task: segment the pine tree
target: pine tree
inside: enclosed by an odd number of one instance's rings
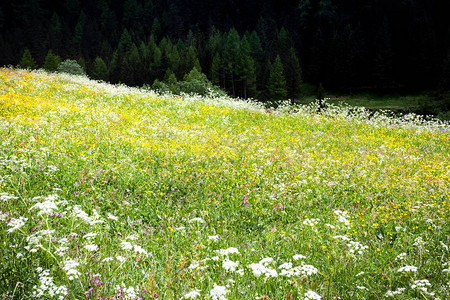
[[[53,53],[52,50],[49,50],[46,56],[44,64],[44,69],[50,72],[54,72],[58,70],[59,66],[62,63],[61,58]]]
[[[269,84],[268,89],[270,98],[276,100],[285,99],[287,95],[286,80],[284,74],[283,66],[279,55],[278,54],[275,60],[271,67],[269,78]]]
[[[100,57],[96,57],[94,64],[94,68],[93,75],[95,79],[97,79],[107,81],[109,78],[109,72],[106,64],[102,58]]]
[[[233,96],[236,96],[235,80],[236,72],[236,68],[238,60],[238,56],[240,43],[240,38],[238,32],[233,27],[228,33],[226,42],[224,47],[223,60],[225,70],[229,77],[231,81],[232,91]]]
[[[256,90],[256,83],[255,64],[254,60],[251,56],[251,51],[250,46],[246,37],[244,36],[240,44],[239,59],[237,69],[238,74],[242,82],[243,92],[243,97],[246,98],[249,96],[255,96]]]
[[[295,49],[291,48],[288,55],[286,59],[286,63],[284,65],[285,74],[286,78],[286,83],[288,95],[291,99],[299,96],[300,92],[300,88],[302,80],[302,72],[299,60],[295,53]]]
[[[211,82],[216,85],[219,85],[220,83],[220,72],[222,67],[221,64],[221,59],[219,53],[215,53],[214,57],[211,64]]]
[[[171,91],[172,93],[176,93],[177,92],[176,89],[177,80],[176,76],[169,67],[166,72],[163,80],[164,82],[168,87]]]
[[[28,69],[30,70],[37,69],[37,66],[38,67],[29,50],[27,49],[29,48],[25,48],[23,55],[19,63],[19,68],[24,69]]]
[[[84,12],[82,10],[78,19],[77,25],[75,27],[73,37],[73,43],[79,52],[82,43],[84,31],[85,26],[87,22],[87,18]]]

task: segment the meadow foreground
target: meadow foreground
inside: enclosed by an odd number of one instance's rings
[[[163,96],[137,89],[100,83],[81,77],[0,68],[0,295],[5,299],[241,299],[450,299],[450,239],[450,134],[445,130],[435,130],[436,125],[448,129],[448,125],[426,122],[412,115],[398,120],[381,114],[369,117],[364,110],[330,106],[319,115],[314,105],[292,108],[286,105],[269,112],[255,103],[222,98]]]

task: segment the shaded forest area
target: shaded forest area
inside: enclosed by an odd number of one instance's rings
[[[267,99],[298,98],[302,93],[302,81],[318,86],[321,82],[326,89],[343,93],[362,92],[414,92],[426,90],[448,91],[450,86],[450,22],[442,0],[405,0],[401,1],[379,0],[316,0],[276,0],[217,1],[209,0],[129,0],[125,1],[97,0],[73,0],[57,1],[21,0],[15,1],[2,1],[0,5],[0,65],[17,65],[27,47],[38,66],[42,66],[50,51],[62,59],[76,59],[91,77],[108,81],[140,86],[162,81],[169,85],[184,78],[194,67],[206,75],[210,81],[234,96]]]

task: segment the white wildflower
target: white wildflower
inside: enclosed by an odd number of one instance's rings
[[[87,233],[83,238],[90,240],[98,235],[96,234],[98,233]]]
[[[113,215],[110,213],[107,214],[107,219],[110,219],[116,221],[118,220],[118,217]]]
[[[92,251],[96,251],[98,250],[98,246],[94,244],[89,244],[91,245],[86,245],[83,247],[89,251],[94,252]]]
[[[347,236],[337,235],[333,237],[333,238],[337,239],[341,239],[346,241],[350,241],[350,240]]]
[[[335,209],[334,214],[338,216],[338,221],[342,223],[347,226],[350,226],[350,223],[347,218],[349,217],[347,212],[346,211],[336,210]]]
[[[406,258],[407,254],[405,253],[401,253],[395,258],[395,262],[396,261],[404,260]]]
[[[317,222],[321,219],[307,219],[309,218],[305,219],[303,222],[303,226],[304,225],[314,226],[319,223]]]
[[[306,259],[306,256],[299,254],[295,254],[297,255],[293,255],[293,259],[295,260]]]
[[[385,297],[394,297],[396,295],[402,294],[405,289],[406,288],[398,288],[394,291],[389,290],[385,293]]]
[[[229,247],[231,248],[216,250],[216,252],[217,252],[221,255],[225,256],[226,255],[232,254],[234,253],[239,254],[239,253],[238,249],[234,247]]]
[[[399,272],[417,272],[417,270],[418,268],[414,266],[409,266],[409,265],[407,266],[401,267],[396,271]]]
[[[282,269],[284,269],[288,270],[292,269],[293,265],[291,262],[287,262],[282,264],[277,268]]]
[[[108,262],[113,260],[115,258],[109,257],[107,257],[103,259],[102,262]]]
[[[238,265],[239,264],[228,259],[227,259],[223,261],[222,266],[224,269],[228,271],[233,272],[235,271]]]
[[[196,217],[198,218],[194,218],[188,221],[190,223],[196,222],[200,223],[204,223],[205,222],[202,218]]]
[[[140,246],[138,245],[134,245],[134,251],[140,254],[147,255],[148,255],[148,252]]]
[[[51,200],[48,200],[43,202],[37,203],[30,208],[30,210],[34,209],[38,209],[40,210],[37,215],[39,216],[42,215],[48,215],[52,213],[56,210],[58,210],[58,208],[55,202]]]
[[[25,225],[26,221],[27,223],[28,218],[20,217],[16,219],[12,217],[8,224],[9,227],[12,227],[8,229],[7,232],[11,233]]]
[[[181,299],[197,299],[197,297],[201,297],[200,290],[196,290],[192,291],[184,295]]]
[[[215,236],[208,236],[208,239],[212,240],[217,241],[219,240],[219,236],[217,235],[213,235]]]
[[[121,262],[123,262],[127,259],[125,257],[121,256],[116,256],[116,259]]]
[[[129,250],[133,249],[133,245],[129,242],[124,241],[120,243],[120,247],[124,250]]]
[[[271,263],[273,262],[273,258],[269,257],[265,257],[267,258],[263,258],[260,262],[260,264],[265,265],[266,267],[266,265]]]
[[[411,286],[412,289],[419,289],[424,292],[427,292],[427,287],[425,286],[431,286],[430,282],[426,279],[422,279],[424,280],[415,280]]]
[[[82,274],[75,268],[80,265],[79,264],[77,261],[71,259],[69,259],[65,261],[64,260],[64,264],[63,269],[65,270],[69,280],[72,280],[77,278]]]
[[[175,228],[176,231],[180,231],[185,230],[186,227],[183,226]]]
[[[323,298],[320,295],[313,291],[307,291],[304,295],[304,299],[307,300],[320,300]]]
[[[230,291],[227,290],[225,286],[218,286],[214,284],[214,288],[211,290],[210,291],[210,295],[213,300],[226,300],[228,299],[224,296]]]

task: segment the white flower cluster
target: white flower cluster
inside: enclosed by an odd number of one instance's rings
[[[405,288],[398,288],[394,291],[389,290],[385,293],[385,297],[394,297],[396,295],[402,294],[405,290]]]
[[[285,263],[279,266],[279,268],[283,270],[280,272],[280,276],[303,276],[307,275],[309,276],[318,273],[318,269],[311,265],[304,264],[299,266],[293,267],[292,268],[292,263]]]
[[[7,193],[0,193],[0,200],[4,202],[11,200],[13,200],[20,199],[18,197],[11,195]]]
[[[320,300],[323,298],[320,295],[313,291],[308,291],[304,293],[304,300]]]
[[[134,250],[134,252],[148,256],[148,252],[140,246],[136,244],[133,245],[131,242],[123,241],[120,243],[120,247],[124,250]]]
[[[411,266],[407,265],[409,266],[404,266],[399,268],[397,271],[398,272],[404,272],[406,273],[411,272],[417,272],[418,268],[414,266]]]
[[[27,236],[26,240],[28,243],[28,245],[24,247],[27,250],[33,253],[38,251],[41,248],[43,248],[43,244],[42,246],[41,241],[44,237],[47,237],[52,238],[52,234],[56,231],[54,230],[50,230],[46,229],[48,230],[40,230],[29,236]]]
[[[42,270],[42,268],[38,268],[37,271],[40,272],[39,278],[40,286],[34,285],[32,294],[33,298],[40,298],[45,296],[49,296],[50,298],[55,299],[63,300],[68,293],[67,287],[62,285],[60,286],[55,285],[51,276],[49,270]]]
[[[46,201],[36,203],[36,204],[31,207],[30,210],[35,209],[39,209],[38,216],[43,215],[48,215],[52,213],[57,210],[58,210],[58,206],[54,201],[58,199],[58,195],[50,195],[48,196],[43,198]],[[34,200],[38,200],[42,198],[42,197],[36,197],[32,199]]]
[[[80,205],[75,205],[72,209],[72,215],[73,217],[82,219],[82,220],[91,225],[93,225],[99,223],[103,223],[99,215],[96,211],[97,210],[93,210],[94,214],[91,218],[87,213],[82,210]]]
[[[355,253],[362,254],[363,254],[364,250],[368,249],[368,246],[362,244],[351,240],[346,236],[345,236],[338,235],[333,237],[336,239],[341,239],[348,242],[347,244],[346,244],[349,249],[349,252],[353,254]]]
[[[222,263],[222,267],[226,270],[232,272],[234,272],[238,266],[238,262],[234,262],[228,259],[225,259]]]
[[[346,211],[336,210],[335,209],[334,213],[337,217],[338,221],[342,223],[346,226],[350,226],[350,222],[348,221],[348,217],[349,217],[347,212]]]
[[[309,218],[305,219],[302,223],[304,224],[302,225],[307,225],[313,227],[317,224],[319,223],[317,222],[321,220],[319,219],[307,219]]]
[[[216,252],[217,252],[221,255],[225,256],[231,254],[236,253],[234,254],[239,254],[239,253],[238,249],[234,247],[229,247],[231,248],[216,250]]]
[[[8,224],[9,227],[12,227],[8,229],[7,232],[11,233],[15,231],[25,225],[25,224],[28,220],[28,218],[21,217],[17,218],[11,218],[11,219]]]
[[[64,265],[61,269],[65,270],[69,280],[73,280],[79,277],[82,274],[75,268],[80,265],[79,264],[77,261],[70,259],[68,259],[64,261]]]
[[[184,295],[181,299],[198,299],[196,298],[201,296],[202,295],[198,292],[200,292],[200,290],[194,290]]]
[[[230,291],[228,290],[227,290],[225,286],[218,286],[214,284],[214,288],[211,290],[210,291],[210,296],[212,299],[213,300],[226,300],[228,299],[224,296]]]
[[[401,261],[405,259],[407,254],[405,253],[400,253],[395,259],[395,261]]]
[[[430,282],[426,279],[421,279],[423,280],[415,280],[411,286],[412,289],[418,289],[430,295],[430,294],[434,295],[434,293],[428,293],[428,289],[427,286],[431,286]]]

